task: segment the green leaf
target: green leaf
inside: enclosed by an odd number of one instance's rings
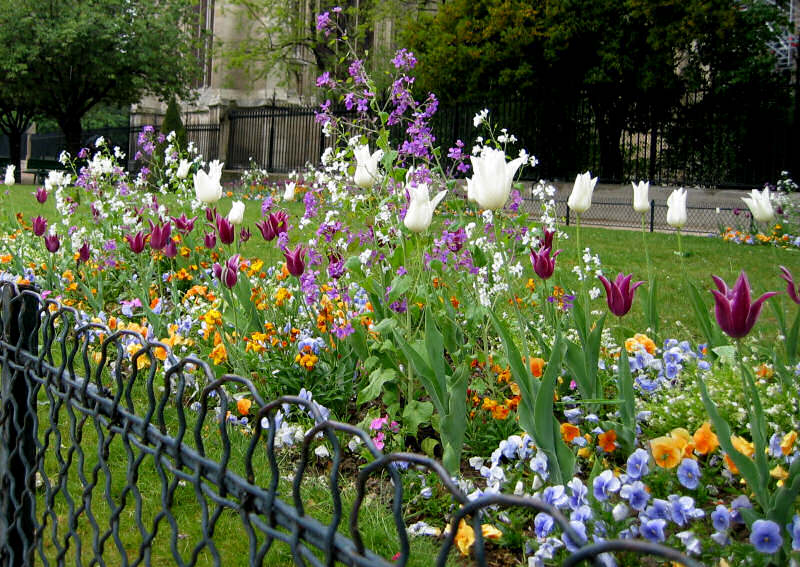
[[[453,376],[449,377],[447,381],[448,401],[448,412],[442,419],[440,433],[443,444],[443,463],[446,469],[454,475],[459,471],[464,440],[467,427],[466,421],[467,409],[466,405],[468,380],[470,371],[467,363],[459,366]]]
[[[434,407],[431,402],[425,401],[410,400],[406,405],[402,415],[403,423],[408,433],[413,436],[416,436],[419,426],[430,421],[431,416],[433,415]]]
[[[430,308],[426,306],[425,315],[425,345],[427,352],[428,362],[433,372],[433,378],[442,392],[446,392],[446,371],[444,353],[443,335],[439,330],[436,324],[435,318]]]
[[[438,445],[439,447],[439,442],[432,438],[427,438],[422,441],[421,446],[422,449],[425,454],[433,459],[435,456],[435,450]]]
[[[366,387],[358,393],[357,403],[362,404],[375,399],[379,398],[386,382],[396,379],[397,373],[394,369],[388,368],[379,368],[370,373],[369,381]]]
[[[399,299],[410,287],[413,281],[411,277],[405,274],[400,276],[396,276],[391,283],[391,290],[388,295],[387,302],[390,304]]]
[[[728,342],[724,337],[718,326],[711,320],[710,312],[696,287],[693,283],[686,281],[689,290],[690,302],[701,330],[709,346],[714,347],[727,344]]]
[[[723,364],[733,365],[736,360],[736,350],[734,346],[730,345],[714,347],[711,349],[713,353],[717,355]]]
[[[373,330],[381,334],[387,333],[395,330],[398,324],[396,320],[392,318],[388,318],[380,320],[380,322],[374,325]]]
[[[431,367],[416,348],[412,347],[403,337],[396,328],[394,334],[395,339],[409,362],[412,366],[416,374],[439,413],[444,414],[446,410],[446,402],[445,393],[438,382]]]

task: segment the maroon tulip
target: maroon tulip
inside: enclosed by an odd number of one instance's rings
[[[83,262],[84,263],[88,261],[90,257],[90,248],[88,242],[84,241],[82,246],[79,248],[78,255],[78,261],[79,263]]]
[[[246,227],[242,227],[239,233],[239,237],[241,242],[244,243],[248,241],[250,239],[252,235],[251,231],[247,228]]]
[[[48,195],[47,190],[43,187],[39,187],[41,188],[38,188],[35,194],[36,198],[39,203],[43,204],[47,201]]]
[[[800,286],[796,286],[791,273],[786,267],[780,265],[780,269],[782,273],[780,277],[784,279],[787,283],[787,293],[789,296],[795,303],[800,305]]]
[[[129,244],[131,251],[137,254],[141,253],[144,249],[145,245],[145,237],[144,232],[140,231],[134,235],[126,234],[125,237]]]
[[[210,232],[205,234],[204,235],[204,244],[207,249],[212,249],[216,247],[216,232]]]
[[[764,302],[769,298],[777,294],[777,292],[767,292],[760,296],[755,302],[751,302],[751,290],[749,282],[744,270],[742,270],[733,288],[729,289],[722,279],[711,275],[718,289],[711,291],[715,298],[715,314],[718,324],[722,330],[732,338],[740,338],[746,336],[754,325],[759,315]]]
[[[218,214],[215,206],[214,208],[208,207],[205,211],[206,218],[209,223],[214,223],[219,215]]]
[[[153,250],[162,250],[170,239],[171,233],[171,225],[168,223],[154,225],[151,220],[150,225],[151,229],[150,236],[150,245]]]
[[[171,217],[176,227],[181,233],[186,234],[190,233],[193,230],[195,222],[197,218],[196,216],[190,219],[183,212],[180,217]]]
[[[277,236],[269,222],[269,218],[255,223],[256,227],[260,230],[263,238],[267,241],[271,241]]]
[[[548,279],[553,275],[554,271],[556,257],[563,251],[559,249],[550,257],[551,248],[547,247],[543,247],[537,252],[532,249],[531,248],[530,257],[535,273],[544,280]]]
[[[164,245],[163,251],[166,257],[171,258],[176,257],[178,252],[177,247],[174,241],[170,238],[165,246]]]
[[[60,241],[57,234],[52,234],[45,236],[44,241],[45,241],[45,245],[48,251],[54,253],[58,251],[60,247]]]
[[[220,241],[224,244],[231,244],[235,238],[235,231],[234,226],[226,217],[218,216],[216,220],[216,227]]]
[[[221,266],[219,263],[215,263],[212,268],[213,273],[216,278],[228,288],[232,288],[237,283],[238,277],[239,263],[240,255],[236,254],[226,261],[225,265]]]
[[[296,276],[302,275],[305,267],[305,260],[306,248],[302,245],[298,245],[294,250],[284,249],[283,253],[286,260],[287,268],[290,274]]]
[[[607,296],[607,301],[610,311],[615,315],[622,318],[630,309],[633,301],[635,289],[644,283],[644,281],[635,282],[631,287],[630,282],[632,278],[632,273],[626,276],[621,273],[619,273],[615,281],[611,282],[602,275],[598,276],[605,288]]]
[[[288,215],[286,211],[281,210],[269,214],[268,220],[270,224],[275,235],[277,236],[288,231]]]
[[[539,241],[539,245],[540,249],[543,248],[548,248],[552,249],[553,245],[553,239],[555,234],[555,230],[549,230],[543,227],[544,238]]]
[[[38,237],[42,236],[46,232],[47,224],[46,219],[40,216],[37,216],[32,219],[32,223],[33,233]]]

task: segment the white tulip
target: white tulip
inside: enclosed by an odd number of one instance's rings
[[[674,190],[667,199],[668,210],[667,215],[667,223],[674,228],[682,228],[686,223],[688,219],[686,206],[687,196],[687,191],[683,188]]]
[[[467,192],[467,198],[469,202],[477,202],[476,194],[475,183],[472,178],[466,178]]]
[[[578,174],[574,183],[573,189],[568,199],[568,208],[578,214],[582,213],[590,208],[593,191],[597,182],[597,178],[592,178],[589,171],[582,174]]]
[[[441,191],[431,200],[429,197],[429,189],[427,184],[421,183],[414,187],[407,187],[410,195],[410,202],[404,218],[404,224],[411,232],[420,233],[426,230],[432,222],[433,211],[446,194],[446,190]]]
[[[379,149],[370,155],[369,146],[365,145],[357,145],[354,149],[354,154],[356,161],[356,167],[354,175],[354,183],[359,187],[365,189],[371,188],[375,182],[379,180],[378,164],[383,156],[383,151]]]
[[[14,174],[16,166],[14,165],[8,165],[5,172],[5,177],[4,182],[6,185],[13,186],[15,182]]]
[[[771,202],[771,194],[766,186],[761,193],[753,188],[750,197],[742,197],[742,199],[747,205],[755,220],[759,222],[769,223],[774,220],[775,214]]]
[[[176,177],[179,179],[185,179],[188,175],[191,164],[192,163],[185,159],[181,159],[178,167],[176,173]]]
[[[285,189],[283,196],[283,201],[293,201],[295,197],[295,192],[296,186],[295,182],[290,182],[286,184]]]
[[[636,213],[644,214],[650,210],[650,205],[648,196],[649,188],[649,182],[643,182],[641,181],[637,184],[632,184],[634,194],[633,201],[633,207]]]
[[[222,164],[217,160],[213,160],[209,165],[209,172],[207,173],[202,169],[194,174],[194,183],[197,200],[207,204],[212,204],[218,201],[222,195],[222,187],[220,182],[222,171]]]
[[[231,209],[227,217],[228,221],[235,225],[239,225],[243,222],[245,207],[244,203],[240,201],[236,201],[232,203]]]
[[[508,199],[514,177],[518,169],[525,159],[519,157],[507,163],[504,151],[488,147],[483,147],[480,156],[470,156],[474,174],[471,180],[471,187],[468,179],[468,196],[471,188],[476,202],[482,209],[495,210],[502,208]]]

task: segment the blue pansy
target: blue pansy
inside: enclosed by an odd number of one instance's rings
[[[684,458],[678,468],[677,473],[678,478],[681,485],[688,489],[692,490],[696,489],[699,484],[701,473],[698,463],[694,460],[689,458]]]
[[[750,541],[759,552],[767,554],[772,554],[779,550],[783,542],[778,524],[770,520],[756,520],[751,527]]]
[[[643,519],[640,529],[640,535],[650,541],[661,543],[665,540],[665,536],[664,529],[666,525],[666,520],[659,518],[655,519]]]
[[[715,530],[722,532],[729,529],[731,521],[731,516],[729,510],[723,505],[718,505],[711,515],[712,524]]]
[[[629,478],[633,480],[638,480],[647,475],[649,471],[649,453],[645,450],[641,448],[637,448],[628,458],[626,471]]]
[[[641,511],[645,508],[650,498],[650,496],[642,482],[637,480],[630,484],[626,484],[620,489],[620,497],[627,499],[630,505],[633,509]]]
[[[593,482],[593,496],[599,501],[605,501],[613,493],[617,492],[620,488],[621,483],[617,477],[615,477],[612,471],[607,469],[605,470],[596,477]]]
[[[544,539],[552,532],[554,525],[554,519],[548,514],[541,512],[536,515],[534,519],[534,528],[537,538]]]

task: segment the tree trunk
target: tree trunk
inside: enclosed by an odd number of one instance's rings
[[[11,164],[16,166],[15,173],[15,183],[21,183],[21,176],[22,172],[21,163],[21,138],[23,131],[14,131],[7,134],[9,141],[9,148]]]
[[[598,130],[600,157],[600,167],[599,176],[605,181],[618,182],[622,180],[623,172],[623,158],[620,143],[623,125],[619,111],[611,105],[607,107],[600,102],[593,105]]]
[[[66,139],[66,148],[72,158],[76,157],[81,149],[82,133],[81,116],[70,115],[59,119],[58,123]]]

